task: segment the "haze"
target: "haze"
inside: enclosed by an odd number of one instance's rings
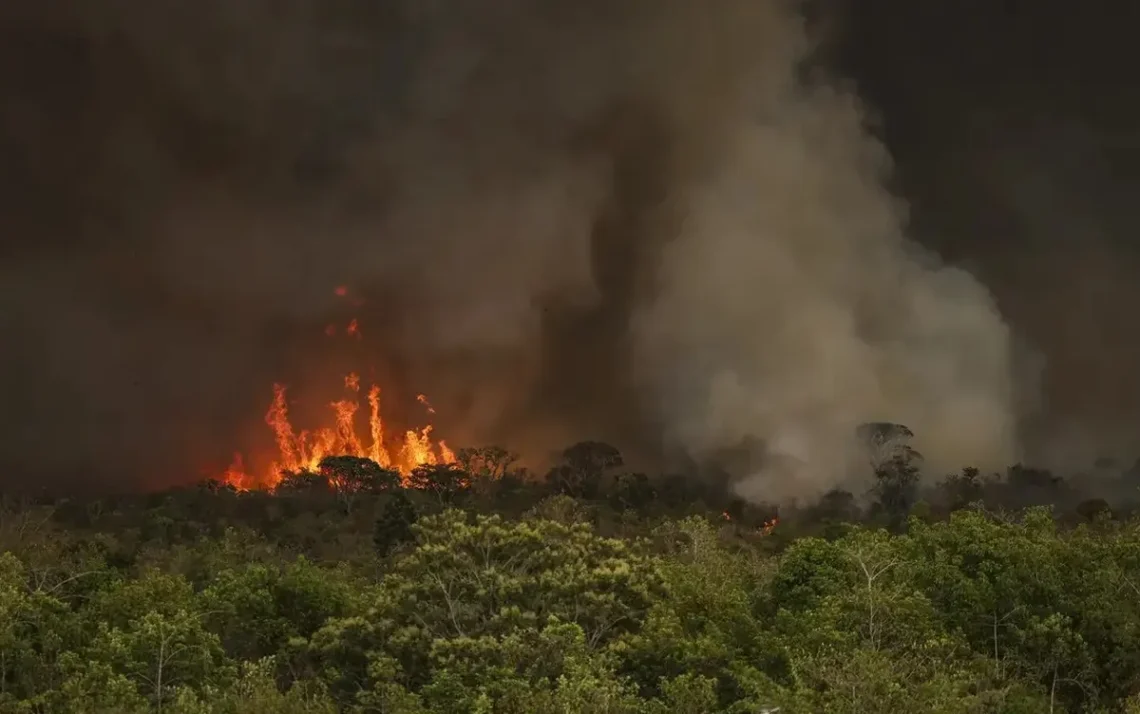
[[[1001,95],[980,105],[916,56],[883,68],[861,46],[875,37],[912,37],[878,8],[819,7],[811,25],[792,4],[762,0],[555,3],[538,0],[406,2],[104,2],[4,8],[0,219],[7,253],[0,271],[5,479],[159,485],[195,478],[257,439],[271,383],[285,380],[297,391],[341,378],[343,365],[366,361],[397,403],[428,392],[451,443],[503,443],[536,459],[579,438],[610,440],[636,459],[670,466],[757,440],[765,446],[741,476],[741,493],[775,499],[816,494],[847,479],[853,428],[868,419],[904,422],[931,469],[998,468],[1024,458],[1071,464],[1127,452],[1140,385],[1131,374],[1136,339],[1112,312],[1136,304],[1131,253],[1119,240],[1134,226],[1116,168],[1136,142],[1092,116],[1070,115],[1062,128],[1009,126],[1033,102],[1064,101],[1063,93]],[[366,339],[353,348],[330,348],[321,327],[343,309],[332,289],[351,285]],[[897,101],[902,76],[908,93],[933,97],[940,116]],[[1107,82],[1112,57],[1089,56],[1088,72]],[[968,215],[1018,215],[1018,231]],[[1020,55],[993,51],[995,67]]]

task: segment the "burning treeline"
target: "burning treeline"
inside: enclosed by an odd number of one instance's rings
[[[278,454],[264,470],[249,470],[240,451],[223,475],[222,481],[240,490],[274,489],[286,474],[318,471],[323,458],[336,456],[350,456],[370,459],[381,467],[399,472],[406,484],[414,468],[456,462],[456,456],[444,440],[432,441],[432,424],[405,431],[396,442],[388,435],[382,409],[380,385],[371,384],[365,395],[367,406],[366,434],[361,434],[362,387],[360,375],[354,371],[343,378],[345,395],[329,404],[331,424],[313,429],[297,429],[290,418],[287,386],[279,383],[273,386],[273,397],[264,420],[273,433]],[[353,317],[342,332],[348,337],[360,338],[360,321]],[[430,416],[435,410],[424,394],[416,398]],[[324,333],[331,337],[338,334],[337,325],[329,325]],[[347,287],[336,287],[335,294],[342,298],[348,297]],[[354,298],[353,305],[362,304]]]
[[[398,448],[392,448],[386,441],[380,398],[382,390],[373,384],[366,395],[369,408],[367,441],[358,434],[358,416],[360,401],[350,396],[330,403],[336,425],[311,430],[296,431],[289,417],[285,385],[275,384],[272,403],[264,419],[274,433],[279,454],[262,475],[247,470],[240,452],[222,477],[225,482],[241,490],[275,487],[286,473],[318,470],[323,459],[330,456],[352,456],[368,458],[384,468],[399,471],[405,480],[416,466],[455,462],[455,455],[443,440],[434,443],[431,438],[432,426],[427,425],[417,430],[407,430]],[[346,391],[359,393],[360,388],[359,376],[353,373],[345,377]],[[427,405],[426,397],[420,395],[420,401]]]

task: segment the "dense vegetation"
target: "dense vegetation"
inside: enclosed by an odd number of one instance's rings
[[[771,509],[741,502],[713,478],[650,477],[625,471],[619,453],[603,444],[585,443],[567,449],[562,463],[540,479],[529,477],[500,449],[466,451],[457,465],[420,468],[405,489],[396,475],[360,458],[327,459],[320,473],[291,474],[274,493],[240,493],[215,483],[169,493],[88,501],[7,499],[0,521],[0,712],[217,714],[360,712],[448,714],[558,712],[695,714],[778,712],[784,714],[1140,712],[1140,522],[1048,474],[1020,469],[990,480],[971,470],[926,485],[905,449],[876,467],[877,479],[869,495],[834,492],[802,508]]]

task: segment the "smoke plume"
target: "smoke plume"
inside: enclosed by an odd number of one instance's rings
[[[357,0],[78,2],[5,9],[10,60],[3,81],[4,233],[19,237],[3,270],[7,375],[15,377],[2,413],[11,436],[1,455],[17,474],[83,473],[164,483],[223,459],[258,429],[270,383],[339,379],[340,360],[367,359],[394,393],[429,392],[452,443],[501,442],[536,459],[578,438],[611,440],[636,458],[658,461],[677,453],[699,460],[753,439],[764,454],[742,473],[742,492],[760,499],[810,495],[848,478],[854,427],[865,420],[903,422],[918,434],[915,445],[935,467],[1004,465],[1015,455],[1009,334],[985,289],[965,272],[944,266],[906,238],[906,209],[887,188],[891,159],[870,132],[858,96],[812,64],[814,45],[797,8],[776,0],[581,0],[445,0],[374,3]],[[336,306],[331,287],[343,283],[367,299],[360,317],[368,338],[361,354],[330,357],[319,330]]]

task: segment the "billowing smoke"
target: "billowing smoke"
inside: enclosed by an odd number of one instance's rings
[[[881,147],[866,134],[857,100],[831,85],[796,83],[792,58],[785,59],[776,80],[743,97],[724,133],[725,149],[708,176],[680,188],[687,218],[677,238],[665,248],[659,264],[658,293],[639,310],[635,324],[638,362],[646,371],[648,387],[665,417],[669,435],[691,450],[712,450],[760,436],[769,455],[743,490],[761,497],[793,496],[833,486],[857,463],[866,472],[866,459],[852,438],[854,425],[870,419],[905,423],[919,435],[916,444],[935,472],[966,462],[999,468],[1016,454],[1010,336],[985,289],[966,272],[944,267],[904,238],[904,211],[883,186],[890,165]]]
[[[1015,454],[1009,334],[985,290],[965,272],[945,267],[906,240],[905,209],[887,189],[890,158],[868,131],[858,97],[811,65],[813,45],[796,7],[774,0],[582,0],[447,0],[374,3],[355,0],[104,2],[45,10],[5,10],[21,30],[23,71],[9,70],[3,142],[24,159],[4,181],[24,191],[9,195],[8,229],[26,239],[4,271],[14,349],[7,372],[26,375],[3,410],[20,434],[3,456],[23,470],[112,469],[142,476],[225,455],[258,422],[269,383],[296,372],[336,372],[325,347],[308,342],[334,304],[330,286],[346,283],[369,300],[362,315],[376,369],[408,390],[429,392],[454,443],[498,441],[536,458],[579,438],[610,439],[636,458],[658,461],[677,452],[699,460],[751,439],[765,452],[744,474],[743,493],[768,498],[808,495],[847,479],[854,426],[866,420],[904,422],[919,435],[915,445],[935,466],[1006,464]]]

